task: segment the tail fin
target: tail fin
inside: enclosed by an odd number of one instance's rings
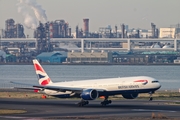
[[[36,73],[38,77],[39,83],[39,84],[44,86],[49,84],[52,83],[51,79],[49,77],[38,61],[39,60],[34,59],[33,62]]]

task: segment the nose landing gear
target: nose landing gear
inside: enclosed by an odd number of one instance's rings
[[[149,91],[150,96],[149,101],[152,101],[153,99],[152,94],[155,93],[151,91],[150,93]]]

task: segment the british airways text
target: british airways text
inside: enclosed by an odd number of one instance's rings
[[[128,86],[118,86],[118,89],[122,89],[135,88],[139,88],[139,85],[130,85]]]

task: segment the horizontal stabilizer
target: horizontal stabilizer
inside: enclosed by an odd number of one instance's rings
[[[21,85],[31,86],[35,86],[32,84],[22,83],[10,81],[10,83]]]
[[[14,87],[14,89],[18,89],[27,90],[42,90],[39,88],[28,88],[18,87]]]

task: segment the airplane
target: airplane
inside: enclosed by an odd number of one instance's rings
[[[98,98],[103,96],[105,100],[101,102],[101,106],[105,106],[111,103],[112,101],[108,99],[110,97],[108,96],[121,95],[126,99],[133,99],[137,98],[140,93],[149,93],[150,95],[150,101],[153,100],[152,95],[153,93],[161,87],[161,85],[158,80],[154,78],[146,76],[125,77],[115,78],[98,79],[88,80],[73,81],[61,82],[53,82],[40,64],[37,59],[34,59],[33,62],[36,74],[38,78],[39,84],[40,85],[32,85],[32,88],[28,88],[26,89],[31,89],[35,91],[35,92],[39,92],[47,95],[56,97],[61,98],[67,98],[76,97],[81,98],[81,100],[78,104],[78,106],[84,106],[90,103],[88,101],[95,100]],[[23,83],[12,82],[10,83],[19,84],[25,84]]]

